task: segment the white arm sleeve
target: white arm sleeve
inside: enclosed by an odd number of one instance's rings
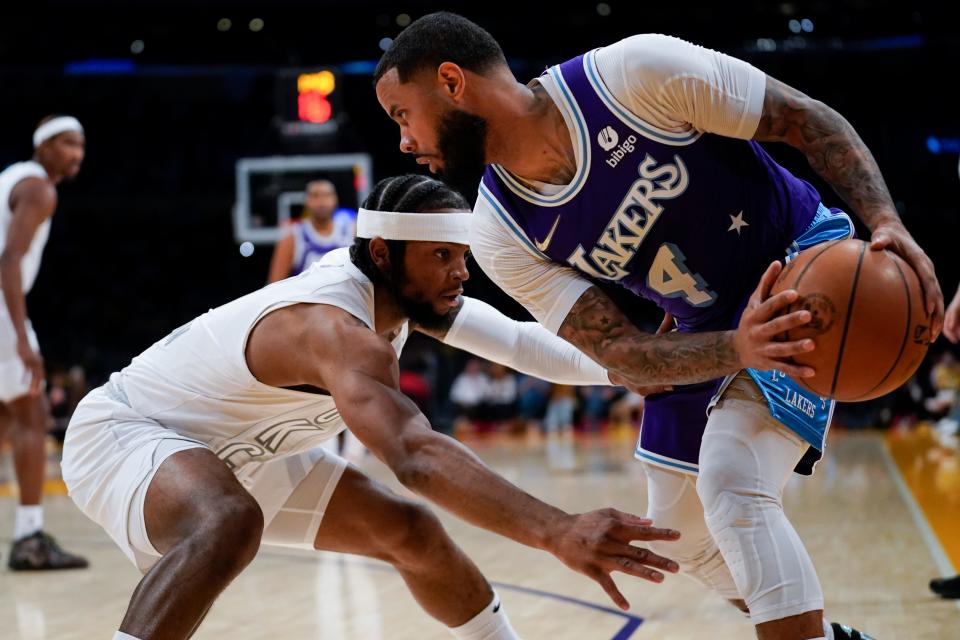
[[[554,335],[535,322],[520,322],[510,319],[485,302],[463,296],[462,306],[444,339],[444,343],[496,362],[526,374],[558,384],[577,385],[611,385],[606,370],[566,341]]]
[[[505,292],[525,307],[538,322],[551,332],[557,333],[570,310],[585,291],[594,285],[572,269],[537,256],[521,244],[522,240],[506,229],[488,203],[481,196],[475,205],[471,227],[471,250],[476,260],[487,276]]]
[[[670,36],[656,34],[643,34],[630,37],[596,51],[596,60],[601,79],[617,100],[644,121],[668,131],[688,131],[692,129],[743,139],[750,139],[754,135],[761,116],[766,84],[766,74],[744,61]]]

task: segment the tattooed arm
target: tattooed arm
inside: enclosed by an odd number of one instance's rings
[[[754,136],[755,140],[786,142],[804,153],[813,169],[836,190],[872,232],[872,249],[888,248],[903,257],[917,271],[924,289],[927,310],[931,316],[931,329],[935,338],[942,326],[944,311],[943,299],[932,263],[902,224],[876,162],[871,153],[849,122],[827,105],[811,98],[768,75],[761,118]]]
[[[765,273],[746,308],[736,331],[719,333],[650,335],[638,330],[610,299],[582,276],[570,268],[537,256],[525,248],[500,221],[493,208],[481,197],[474,208],[470,244],[477,262],[491,280],[522,305],[550,332],[555,332],[606,369],[614,383],[636,388],[711,380],[745,367],[780,370],[802,378],[813,374],[812,370],[791,363],[789,357],[814,347],[812,341],[776,342],[776,336],[789,328],[809,323],[810,313],[802,310],[776,317],[797,295],[791,289],[770,297],[770,290],[781,268],[776,262]]]
[[[813,341],[777,342],[776,337],[788,327],[797,327],[809,321],[810,315],[805,310],[777,316],[780,310],[797,298],[796,291],[788,290],[771,297],[770,290],[781,270],[780,263],[773,263],[764,275],[745,310],[738,328],[734,331],[691,333],[676,332],[656,336],[639,331],[604,292],[595,287],[588,288],[571,309],[560,328],[559,334],[609,370],[638,385],[669,384],[690,384],[722,377],[746,367],[764,370],[777,369],[795,377],[810,377],[814,372],[809,367],[797,366],[789,357],[813,349]]]
[[[611,370],[638,384],[650,384],[664,382],[676,384],[690,384],[725,376],[742,368],[733,340],[733,331],[686,334],[675,333],[658,336],[639,331],[603,291],[594,286],[586,291],[571,309],[558,334]]]

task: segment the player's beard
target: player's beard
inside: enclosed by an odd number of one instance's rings
[[[447,314],[440,314],[435,311],[433,305],[419,298],[405,295],[403,291],[407,284],[408,279],[403,265],[391,262],[391,266],[386,278],[388,288],[392,296],[396,300],[405,316],[415,324],[429,330],[438,330],[447,327]]]
[[[441,176],[445,182],[462,193],[470,193],[475,190],[485,168],[485,157],[488,126],[486,119],[459,109],[452,109],[443,116],[437,130],[437,145],[439,154],[443,162]]]

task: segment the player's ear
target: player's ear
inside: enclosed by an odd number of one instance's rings
[[[379,237],[373,237],[369,243],[369,251],[372,260],[377,267],[382,270],[388,270],[390,265],[390,260],[389,249],[385,241]]]
[[[460,100],[465,89],[466,79],[463,69],[456,64],[451,62],[442,62],[437,69],[437,80],[444,94],[456,101]]]

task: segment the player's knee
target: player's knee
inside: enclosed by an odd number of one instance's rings
[[[393,563],[408,566],[415,566],[438,556],[442,553],[449,540],[437,516],[425,506],[411,502],[406,502],[397,509],[397,518],[388,542],[389,548],[385,549],[388,560]]]
[[[730,494],[765,502],[778,500],[778,490],[765,481],[760,471],[760,465],[755,453],[747,443],[737,438],[724,435],[714,435],[703,439],[699,462],[699,471],[696,485],[697,493],[706,512],[710,511],[724,496]]]
[[[203,524],[192,538],[209,549],[209,559],[226,569],[242,570],[255,556],[259,548],[264,525],[263,515],[258,503],[248,494],[241,494],[219,497],[215,502],[215,506],[209,509],[205,515]]]
[[[696,489],[705,513],[711,511],[725,493],[742,493],[741,487],[743,483],[742,472],[733,466],[720,463],[701,464],[696,483]]]

